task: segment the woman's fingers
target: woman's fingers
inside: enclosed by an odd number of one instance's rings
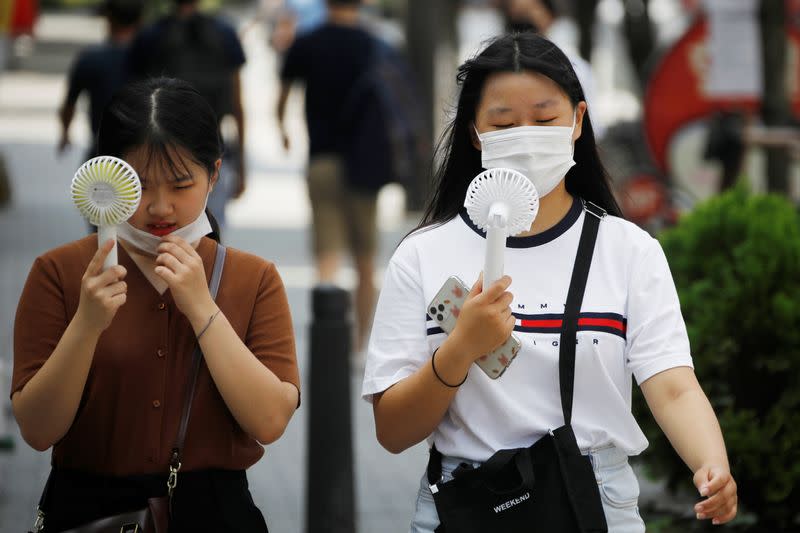
[[[693,480],[701,495],[708,497],[694,506],[698,519],[713,519],[713,524],[721,524],[731,520],[735,517],[738,503],[737,488],[735,481],[727,468],[717,466],[703,467],[696,472]]]
[[[119,265],[115,265],[104,272],[98,276],[98,281],[101,286],[106,286],[121,280],[125,278],[127,274],[127,270],[123,266]]]
[[[117,294],[110,299],[110,303],[113,309],[117,309],[121,306],[124,305],[127,299],[127,293],[126,292]]]
[[[154,272],[159,276],[171,287],[177,282],[178,278],[176,274],[171,269],[167,267],[162,265],[155,266]]]
[[[727,468],[716,466],[704,466],[697,470],[693,477],[693,481],[701,496],[710,496],[721,490],[732,478],[730,472]]]
[[[124,279],[127,273],[126,269],[120,265],[116,265],[97,275],[88,277],[84,281],[84,287],[91,294],[98,293],[108,286],[121,280]]]
[[[108,239],[107,241],[101,244],[88,265],[86,270],[85,275],[90,277],[95,276],[103,272],[103,265],[106,258],[114,246],[115,242],[113,239]]]
[[[179,273],[185,266],[177,257],[170,253],[161,253],[156,259],[156,264],[160,266],[168,268],[170,270],[174,273]]]
[[[487,288],[479,297],[486,303],[493,303],[508,289],[512,281],[509,276],[505,275]]]
[[[720,525],[729,522],[735,518],[737,514],[738,510],[738,498],[730,507],[725,513],[712,519],[712,523],[715,525]]]
[[[103,288],[99,295],[104,298],[112,298],[117,295],[127,293],[127,285],[125,281],[119,281]]]
[[[173,256],[181,263],[189,265],[194,258],[192,255],[175,242],[162,242],[157,249],[159,253],[157,260],[165,256]]]
[[[736,490],[732,483],[725,486],[717,492],[712,494],[705,500],[699,503],[695,507],[695,512],[703,518],[712,518],[727,510],[731,502],[736,496]]]
[[[471,288],[469,293],[468,298],[473,298],[480,294],[482,290],[483,276],[483,272],[481,272],[478,278]]]

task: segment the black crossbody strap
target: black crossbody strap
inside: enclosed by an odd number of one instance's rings
[[[199,345],[197,345],[194,352],[192,364],[188,381],[187,393],[184,399],[183,411],[177,437],[172,452],[170,466],[179,469],[180,467],[180,456],[185,440],[188,423],[190,416],[196,381],[203,355]],[[226,248],[218,242],[217,247],[215,260],[209,287],[212,299],[216,299],[224,266],[224,262],[226,255]]]
[[[434,485],[440,482],[442,477],[442,463],[443,455],[436,449],[435,444],[429,449],[429,459],[426,472],[429,485]]]
[[[576,339],[579,316],[587,282],[600,222],[606,214],[604,210],[589,202],[585,202],[585,209],[584,222],[567,297],[560,338],[559,367],[560,390],[563,415],[565,425],[570,425],[573,405],[576,343]]]

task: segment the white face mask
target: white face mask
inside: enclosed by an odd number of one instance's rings
[[[117,233],[118,237],[125,240],[139,250],[154,256],[158,254],[157,248],[163,242],[161,237],[158,237],[147,232],[136,228],[126,221],[117,226]],[[170,233],[172,235],[180,237],[189,243],[193,243],[200,240],[204,236],[212,232],[212,228],[204,207],[199,216],[192,222]]]
[[[488,132],[482,134],[476,131],[481,144],[481,152],[482,165],[485,169],[498,168],[509,168],[519,171],[533,183],[540,197],[547,195],[558,185],[575,163],[573,159],[574,147],[572,140],[576,122],[576,114],[574,114],[572,127],[556,126],[524,126]]]

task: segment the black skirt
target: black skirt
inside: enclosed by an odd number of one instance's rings
[[[148,498],[166,495],[166,475],[123,477],[109,477],[59,469],[52,469],[42,509],[45,514],[44,533],[52,533],[67,530],[97,519],[146,507]],[[248,487],[245,471],[213,470],[202,470],[190,472],[181,472],[172,499],[172,514],[170,522],[170,533],[212,531],[268,533],[263,515],[254,503]]]

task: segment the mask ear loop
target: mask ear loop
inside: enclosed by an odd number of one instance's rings
[[[572,137],[574,134],[575,129],[577,125],[577,106],[576,106],[573,113],[573,119],[572,132],[570,135],[571,139],[572,155],[574,159],[575,144],[575,141],[572,140]]]
[[[482,141],[480,132],[478,131],[476,126],[474,122],[472,122],[473,129],[482,148],[483,141]]]

